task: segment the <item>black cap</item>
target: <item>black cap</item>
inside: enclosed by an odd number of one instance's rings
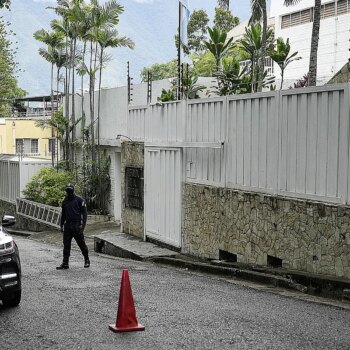
[[[67,183],[66,190],[73,190],[74,192],[74,185],[72,183],[69,183],[68,185]]]

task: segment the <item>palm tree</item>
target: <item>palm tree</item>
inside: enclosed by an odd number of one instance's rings
[[[245,29],[245,33],[243,37],[239,42],[238,47],[240,48],[249,55],[250,63],[250,72],[252,88],[252,92],[257,91],[257,83],[259,80],[258,76],[260,71],[260,67],[258,67],[262,44],[262,27],[260,23],[256,23]],[[269,29],[266,33],[266,44],[265,44],[268,49],[273,49],[273,30]],[[264,80],[264,73],[260,79]]]
[[[204,43],[207,49],[214,55],[216,63],[216,68],[217,72],[220,69],[221,65],[221,61],[228,51],[230,49],[233,38],[230,38],[230,39],[226,41],[227,37],[227,33],[226,33],[215,27],[211,29],[208,26],[208,30],[210,38],[209,41],[205,41]]]
[[[258,62],[259,61],[257,92],[262,92],[263,83],[263,79],[265,67],[266,44],[267,30],[267,11],[266,0],[251,0],[251,6],[252,14],[250,20],[250,24],[260,22],[262,21],[262,34],[261,45]]]
[[[281,70],[281,83],[280,88],[281,90],[283,86],[284,76],[284,72],[287,66],[292,62],[301,59],[301,57],[296,57],[298,53],[299,52],[294,52],[293,54],[289,55],[290,53],[290,49],[289,38],[284,42],[283,38],[278,38],[276,44],[276,49],[269,51],[269,55],[272,59],[272,60],[278,64]]]
[[[98,144],[99,142],[100,125],[99,123],[100,119],[101,93],[102,73],[103,67],[103,63],[105,50],[109,47],[114,48],[119,47],[123,47],[134,48],[134,44],[132,40],[126,37],[119,37],[117,29],[111,29],[107,27],[102,29],[96,28],[93,29],[90,34],[92,39],[99,45],[99,78],[98,109],[97,124]]]
[[[99,77],[98,100],[98,105],[97,126],[98,158],[98,170],[100,173],[100,118],[101,98],[101,94],[102,74],[105,51],[108,47],[114,48],[119,47],[127,47],[132,49],[134,48],[134,44],[132,40],[126,37],[120,37],[117,30],[111,28],[105,27],[101,29],[95,26],[87,36],[87,37],[91,37],[92,41],[95,41],[99,46]]]
[[[319,39],[320,24],[321,12],[321,0],[315,0],[313,15],[313,25],[311,41],[310,57],[309,66],[309,71],[308,75],[309,77],[308,86],[316,86],[317,80],[317,59]],[[284,3],[287,6],[293,5],[301,1],[299,0],[285,0]]]
[[[53,82],[54,68],[56,61],[56,56],[57,50],[60,50],[63,46],[63,37],[59,33],[55,32],[50,32],[43,29],[39,29],[41,30],[36,31],[33,36],[37,40],[42,42],[47,45],[47,49],[41,48],[39,50],[39,54],[47,61],[51,64],[51,107],[53,106]],[[51,108],[52,112],[53,112],[53,108]]]
[[[229,0],[218,0],[218,7],[228,10],[229,10]]]
[[[69,63],[70,75],[72,80],[71,87],[72,98],[71,109],[71,119],[72,125],[76,125],[75,120],[76,120],[75,103],[75,78],[76,72],[75,72],[77,53],[77,42],[80,32],[80,21],[83,4],[83,0],[61,0],[61,5],[56,12],[58,11],[61,15],[63,17],[63,21],[56,20],[52,21],[52,27],[57,31],[64,34],[68,38],[70,45],[70,53],[69,58],[67,54],[67,59],[69,59]],[[71,137],[72,146],[71,149],[71,159],[74,163],[76,158],[75,151],[75,146],[76,132],[75,127],[73,127]],[[69,79],[70,82],[70,76]]]

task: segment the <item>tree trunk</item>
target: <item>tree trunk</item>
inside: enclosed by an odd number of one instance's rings
[[[266,0],[261,1],[263,20],[262,35],[262,39],[260,52],[259,57],[259,63],[258,80],[258,84],[257,91],[261,93],[263,86],[263,80],[265,68],[266,43],[267,31],[267,17]]]
[[[66,57],[65,78],[65,116],[69,121],[69,86],[68,73],[69,67],[68,42],[68,38],[66,35]],[[66,126],[65,135],[65,141],[64,154],[65,166],[66,170],[69,170],[69,155],[70,151],[69,146],[69,125]]]
[[[75,124],[75,64],[76,44],[76,40],[74,40],[72,46],[72,57],[71,61],[72,65],[72,111],[71,120],[72,134],[71,138],[72,142],[71,149],[71,160],[74,164],[75,163],[76,157],[75,153],[76,149],[75,144],[76,135]]]
[[[98,145],[97,149],[98,165],[99,185],[99,189],[98,194],[99,192],[98,200],[98,204],[101,210],[102,206],[102,199],[101,201],[102,195],[102,186],[101,171],[101,167],[100,146],[100,116],[101,96],[101,92],[102,74],[103,54],[103,49],[101,46],[100,56],[100,60],[99,79],[99,87],[98,102],[98,106],[97,127],[97,137]]]
[[[94,146],[94,107],[93,103],[94,83],[94,75],[92,74],[93,66],[92,61],[93,63],[93,44],[91,41],[90,49],[91,53],[90,58],[90,65],[89,84],[89,88],[90,108],[90,135],[92,148],[93,150]],[[92,149],[91,153],[91,158],[93,162],[94,160],[94,153]]]
[[[55,147],[56,159],[56,163],[57,169],[58,171],[59,155],[59,148],[58,133],[58,127],[56,127],[56,133],[55,138],[56,136],[56,141],[54,147]],[[59,90],[59,84],[60,68],[57,68],[57,73],[56,90],[56,98],[57,108],[56,112],[58,112],[58,108]]]
[[[84,142],[85,133],[84,133],[86,121],[85,120],[85,116],[84,97],[84,77],[82,74],[81,83],[81,91],[82,95],[81,100],[81,105],[82,129],[83,134],[82,137],[82,138]],[[84,40],[83,52],[82,61],[85,62],[86,47],[86,43]]]
[[[309,66],[309,86],[316,86],[317,80],[317,58],[318,50],[319,36],[320,26],[321,4],[321,0],[315,0],[314,14],[312,34],[311,43],[310,59]]]
[[[50,97],[51,101],[51,120],[52,120],[54,116],[53,105],[53,94],[54,96],[53,89],[53,83],[54,69],[54,65],[52,62],[51,67],[51,93]],[[51,132],[51,138],[49,141],[50,144],[51,142],[51,153],[52,163],[52,167],[54,167],[54,163],[55,157],[54,151],[52,147],[53,143],[54,130],[52,127]]]
[[[281,81],[280,90],[282,90],[284,79],[284,68],[281,68]]]

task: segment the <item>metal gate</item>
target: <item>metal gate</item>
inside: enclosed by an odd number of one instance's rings
[[[168,148],[164,149],[149,147],[145,147],[145,234],[146,236],[168,244],[175,247],[181,247],[181,192],[182,174],[181,163],[181,150],[177,148]]]

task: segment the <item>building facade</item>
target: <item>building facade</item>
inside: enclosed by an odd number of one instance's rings
[[[349,59],[350,17],[350,0],[322,0],[320,31],[318,54],[317,84],[320,85],[327,83],[338,71],[342,69]],[[285,39],[289,38],[292,52],[298,51],[298,53],[302,58],[298,61],[293,62],[285,71],[285,81],[284,88],[288,88],[295,81],[302,78],[308,71],[313,22],[314,0],[304,0],[293,6],[285,6],[284,1],[278,0],[271,0],[270,16],[275,18],[275,36]],[[278,67],[275,67],[276,78],[279,78],[280,71]]]
[[[57,148],[54,141],[52,141],[52,131],[48,128],[43,129],[37,126],[36,127],[36,122],[43,118],[0,118],[0,154],[10,154],[17,155],[21,157],[28,156],[47,159],[51,159],[53,147]]]

